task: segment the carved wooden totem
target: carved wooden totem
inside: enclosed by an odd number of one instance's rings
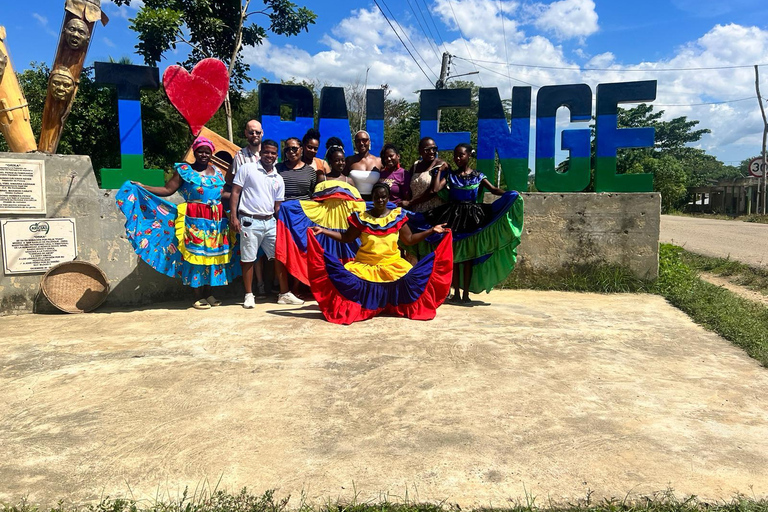
[[[100,0],[66,0],[64,21],[52,70],[49,79],[48,90],[44,109],[38,150],[50,153],[55,153],[60,140],[64,124],[70,112],[78,87],[78,83],[96,21],[101,21],[104,26],[109,20],[100,8]]]
[[[0,26],[0,129],[11,151],[21,153],[33,151],[37,149],[33,132],[31,127],[29,110],[12,65],[5,41],[6,37],[5,27]]]

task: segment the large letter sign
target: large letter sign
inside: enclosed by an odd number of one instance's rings
[[[477,169],[486,175],[492,182],[496,181],[495,156],[498,155],[507,188],[511,190],[527,190],[528,182],[528,162],[530,142],[531,87],[513,87],[511,128],[507,123],[506,114],[497,88],[481,88],[479,92],[478,121]]]
[[[584,84],[548,86],[540,88],[537,99],[536,144],[536,165],[535,182],[537,190],[544,192],[581,192],[590,185],[590,129],[569,129],[562,132],[562,148],[570,151],[568,171],[561,173],[556,172],[555,163],[555,151],[556,113],[559,107],[565,106],[569,109],[571,121],[591,121],[592,92],[588,85]]]
[[[656,96],[656,80],[624,83],[600,84],[597,88],[597,106],[596,139],[597,156],[595,166],[595,191],[600,192],[649,192],[653,190],[653,176],[649,173],[616,175],[616,149],[624,148],[654,147],[655,128],[617,128],[618,103],[652,101]]]
[[[471,134],[467,132],[439,132],[439,122],[438,111],[442,108],[469,108],[471,104],[471,89],[436,89],[434,90],[422,90],[420,94],[420,127],[421,137],[431,137],[440,148],[451,149],[460,143],[469,143]]]
[[[592,153],[589,128],[563,129],[559,148],[569,151],[568,169],[559,173],[554,165],[557,148],[556,112],[561,107],[568,107],[571,122],[589,122],[592,118],[592,91],[586,83],[541,87],[537,95],[536,146],[535,152],[536,188],[543,192],[581,192],[591,184]],[[617,128],[618,104],[653,101],[656,96],[656,81],[598,84],[596,105],[594,187],[597,192],[649,192],[653,190],[653,176],[649,174],[616,174],[617,148],[654,147],[655,128]],[[477,168],[495,182],[497,155],[508,189],[527,191],[530,142],[531,87],[514,87],[510,125],[497,88],[479,88],[478,119]],[[96,63],[96,82],[117,86],[122,169],[102,169],[102,188],[117,188],[126,180],[135,180],[152,185],[162,185],[163,171],[143,168],[139,89],[158,87],[158,71],[154,67]],[[314,95],[306,86],[263,83],[259,85],[259,103],[265,138],[282,141],[292,137],[300,138],[315,125]],[[439,110],[445,108],[471,108],[471,89],[420,90],[420,136],[433,138],[439,147],[449,150],[461,143],[470,141],[470,132],[439,132]],[[343,87],[326,87],[321,90],[318,126],[321,136],[319,156],[325,156],[325,141],[334,136],[340,138],[346,147],[352,148],[350,134],[356,127],[350,127]],[[366,95],[366,130],[371,138],[371,153],[378,154],[384,142],[384,90],[371,88]],[[281,108],[291,107],[291,120],[281,119]]]
[[[101,169],[101,188],[106,189],[120,188],[126,180],[132,180],[153,186],[164,186],[164,171],[157,169],[145,169],[144,164],[140,93],[141,88],[156,90],[159,86],[159,75],[158,68],[152,67],[95,62],[95,83],[116,86],[118,101],[118,115],[121,157],[121,169]]]
[[[259,100],[261,115],[261,121],[265,138],[276,140],[279,143],[289,138],[294,137],[302,138],[309,129],[314,127],[314,101],[312,92],[305,86],[263,83],[259,86]],[[293,120],[282,121],[280,112],[283,105],[291,107]]]

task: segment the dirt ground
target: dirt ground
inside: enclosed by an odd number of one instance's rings
[[[543,505],[585,498],[638,496],[668,489],[709,500],[731,500],[738,492],[760,498],[768,495],[768,371],[731,344],[698,326],[658,296],[573,294],[553,292],[511,291],[491,293],[474,307],[443,306],[431,323],[381,317],[345,328],[324,322],[315,306],[294,307],[262,304],[249,312],[234,304],[199,312],[174,303],[132,312],[105,311],[82,315],[23,316],[0,318],[0,501],[15,501],[26,495],[31,503],[82,502],[109,495],[148,499],[178,497],[186,485],[192,490],[206,482],[234,492],[245,486],[256,494],[274,488],[277,496],[292,495],[289,506],[298,507],[302,493],[309,502],[385,500],[445,501],[468,506],[504,506],[527,495]]]

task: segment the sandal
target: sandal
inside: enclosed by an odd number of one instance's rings
[[[211,296],[204,300],[206,300],[210,306],[220,306],[222,303],[222,301],[217,299],[212,295]]]
[[[205,300],[207,299],[199,299],[201,300],[197,300],[193,305],[193,308],[200,310],[211,309],[212,305]]]

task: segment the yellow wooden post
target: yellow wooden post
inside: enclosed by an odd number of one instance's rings
[[[28,106],[18,82],[8,51],[6,41],[6,32],[4,27],[0,26],[0,129],[11,151],[21,153],[35,151],[37,148],[30,122],[30,116]]]

